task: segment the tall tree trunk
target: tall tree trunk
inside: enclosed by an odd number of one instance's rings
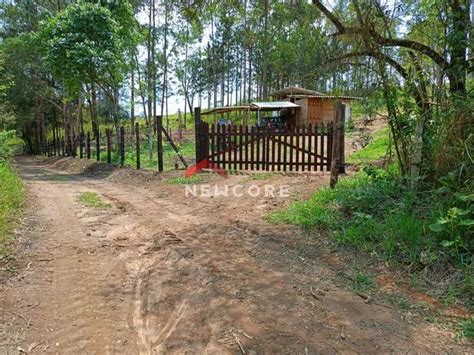
[[[169,27],[168,29],[169,23],[168,25],[169,17],[169,12],[167,0],[164,1],[165,7],[165,15],[164,32],[163,55],[163,85],[161,105],[161,116],[163,116],[165,112],[165,103],[167,107],[168,85],[167,81],[168,75],[168,33]],[[169,118],[167,113],[166,116],[166,131],[169,132]]]
[[[268,95],[268,55],[269,55],[268,51],[269,47],[268,34],[268,27],[269,5],[269,0],[264,0],[264,41],[263,45],[264,47],[263,51],[262,70],[262,80],[261,87],[262,85],[261,95],[265,100]]]
[[[132,135],[135,131],[135,69],[134,60],[132,59],[131,79],[130,88],[130,111],[131,125],[131,129]]]
[[[96,134],[99,128],[99,124],[97,114],[97,94],[96,87],[95,83],[91,83],[91,90],[90,94],[91,100],[90,111],[93,134],[94,138]]]
[[[153,104],[154,100],[153,95],[153,61],[152,63],[153,42],[152,38],[154,34],[153,22],[154,14],[154,4],[155,0],[150,0],[148,6],[149,6],[148,21],[147,48],[147,104],[148,110],[147,131],[147,135],[148,145],[147,143],[148,157],[149,161],[152,161],[153,155],[153,143],[152,136],[153,129],[152,125],[153,119]]]
[[[250,104],[252,96],[252,49],[250,46],[249,51],[249,60],[248,79],[248,100],[247,100]]]
[[[84,131],[84,126],[83,113],[82,94],[82,87],[80,91],[79,90],[78,101],[78,109],[77,107],[78,112],[80,128],[80,132],[83,133]]]

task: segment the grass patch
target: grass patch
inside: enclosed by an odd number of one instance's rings
[[[355,274],[353,288],[357,291],[363,292],[367,292],[371,290],[376,288],[377,285],[375,281],[371,275],[366,274],[362,273]]]
[[[470,317],[472,318],[462,321],[461,321],[460,325],[461,331],[461,335],[466,338],[472,340],[474,340],[474,317]]]
[[[409,310],[413,308],[413,305],[410,303],[411,302],[404,297],[399,295],[391,295],[388,297],[388,301],[393,305],[395,305],[401,309],[405,310]]]
[[[272,173],[260,173],[256,174],[253,174],[248,177],[251,180],[265,180],[270,178],[275,175]]]
[[[0,260],[3,260],[9,256],[9,246],[16,223],[20,209],[22,205],[24,197],[24,189],[21,180],[15,172],[7,162],[0,162]]]
[[[166,182],[169,184],[175,185],[184,184],[197,184],[203,181],[202,180],[198,175],[194,175],[190,177],[175,177],[167,179]]]
[[[389,129],[385,128],[374,133],[372,138],[373,139],[368,145],[361,149],[353,153],[346,159],[348,163],[358,165],[381,159],[386,156],[389,144]]]
[[[112,205],[108,203],[104,202],[98,194],[94,192],[86,192],[82,193],[78,196],[77,201],[89,207],[90,207],[97,209],[107,209],[112,207]]]

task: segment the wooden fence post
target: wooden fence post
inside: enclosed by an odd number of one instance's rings
[[[122,125],[120,128],[120,166],[122,167],[124,166],[125,156],[125,133],[124,128]]]
[[[341,104],[340,107],[340,114],[341,118],[339,134],[339,142],[340,146],[339,151],[339,158],[338,156],[339,164],[339,173],[341,174],[345,174],[345,120],[345,106]]]
[[[60,140],[58,130],[56,130],[56,134],[55,137],[56,143],[57,155],[59,156],[61,155],[60,144]]]
[[[82,131],[79,136],[80,153],[80,159],[84,158],[83,157],[84,143],[84,134]]]
[[[195,127],[195,150],[196,164],[200,162],[202,160],[201,149],[201,108],[199,107],[195,107],[194,111]]]
[[[136,147],[136,166],[137,170],[139,170],[141,166],[140,161],[140,134],[139,129],[139,125],[138,121],[135,125],[135,129]]]
[[[343,138],[342,133],[343,126],[342,115],[342,106],[340,100],[336,100],[334,107],[333,137],[332,147],[330,177],[330,187],[333,188],[336,186],[340,169],[339,166],[341,162],[340,160],[341,140]]]
[[[107,129],[106,131],[107,147],[107,163],[110,164],[112,163],[112,146],[111,141],[112,131],[111,129]]]
[[[95,135],[96,145],[96,161],[100,161],[100,132],[101,131],[97,130]]]
[[[164,168],[163,157],[163,150],[162,133],[163,129],[162,120],[162,116],[157,114],[156,118],[156,122],[157,142],[157,151],[158,171],[162,172]]]
[[[91,159],[91,141],[90,132],[87,132],[86,144],[87,144],[86,152],[87,154],[87,159]]]
[[[77,154],[77,152],[75,138],[71,132],[69,138],[70,144],[71,154],[73,158],[76,158]]]

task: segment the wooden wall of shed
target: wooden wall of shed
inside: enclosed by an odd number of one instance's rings
[[[315,124],[315,123],[332,122],[334,115],[334,101],[329,99],[309,98],[308,101],[308,113],[307,111],[308,123]]]
[[[335,99],[306,98],[302,98],[294,102],[301,107],[295,118],[296,119],[290,123],[299,126],[313,124],[332,122],[334,118],[334,107]],[[346,100],[342,100],[342,104],[346,105],[350,107],[350,101]]]
[[[302,98],[304,99],[297,100],[296,99],[295,104],[299,105],[301,108],[296,116],[296,122],[295,122],[297,126],[307,125],[309,122],[307,121],[308,105],[308,98]]]

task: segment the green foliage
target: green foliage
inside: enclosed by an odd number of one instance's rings
[[[24,144],[22,140],[18,138],[14,129],[9,131],[4,131],[0,132],[0,161],[5,160],[11,157],[16,154],[21,154],[23,149]]]
[[[112,205],[103,201],[100,196],[100,195],[94,192],[85,192],[81,194],[77,197],[77,201],[87,206],[91,207],[95,209],[107,209],[112,207]]]
[[[22,182],[13,169],[5,162],[0,162],[0,261],[8,257],[9,251],[8,245],[11,240],[12,234],[18,218],[18,214],[22,205],[24,197],[24,191]]]
[[[456,101],[445,109],[441,110],[434,116],[435,120],[433,136],[429,142],[429,146],[432,152],[432,156],[433,164],[430,168],[429,174],[435,179],[446,179],[444,177],[451,175],[450,179],[457,179],[458,185],[465,186],[471,182],[474,176],[474,91],[472,89],[470,95],[465,99]]]
[[[351,104],[352,110],[352,115],[354,119],[362,119],[366,122],[370,122],[372,120],[376,118],[376,117],[384,107],[385,101],[382,92],[378,90],[374,92],[368,92],[367,95],[360,100],[355,101]]]
[[[383,129],[374,133],[372,141],[368,145],[357,151],[351,154],[346,160],[348,163],[358,165],[375,161],[379,160],[385,157],[387,154],[389,146],[389,129]]]
[[[46,63],[55,77],[65,82],[71,95],[76,95],[80,89],[81,84],[85,82],[119,83],[126,69],[125,53],[133,42],[127,34],[122,31],[120,25],[109,9],[98,4],[86,2],[81,2],[69,6],[63,11],[59,13],[44,24],[38,38],[40,43],[44,47]],[[128,14],[133,20],[133,13]]]
[[[460,322],[461,334],[464,337],[468,339],[473,340],[474,338],[474,317],[471,317],[471,318],[464,320]]]
[[[270,221],[296,224],[306,228],[317,227],[327,230],[338,244],[358,248],[386,260],[419,265],[420,269],[426,266],[434,266],[440,263],[449,263],[466,271],[464,277],[463,296],[473,294],[474,288],[468,276],[472,270],[473,262],[472,257],[474,249],[472,193],[453,187],[450,191],[448,182],[444,182],[444,188],[436,190],[429,189],[416,191],[408,187],[406,183],[397,173],[397,169],[393,167],[387,170],[367,167],[354,177],[342,179],[334,189],[323,188],[314,193],[309,200],[292,203],[286,210],[275,212],[269,216]]]

